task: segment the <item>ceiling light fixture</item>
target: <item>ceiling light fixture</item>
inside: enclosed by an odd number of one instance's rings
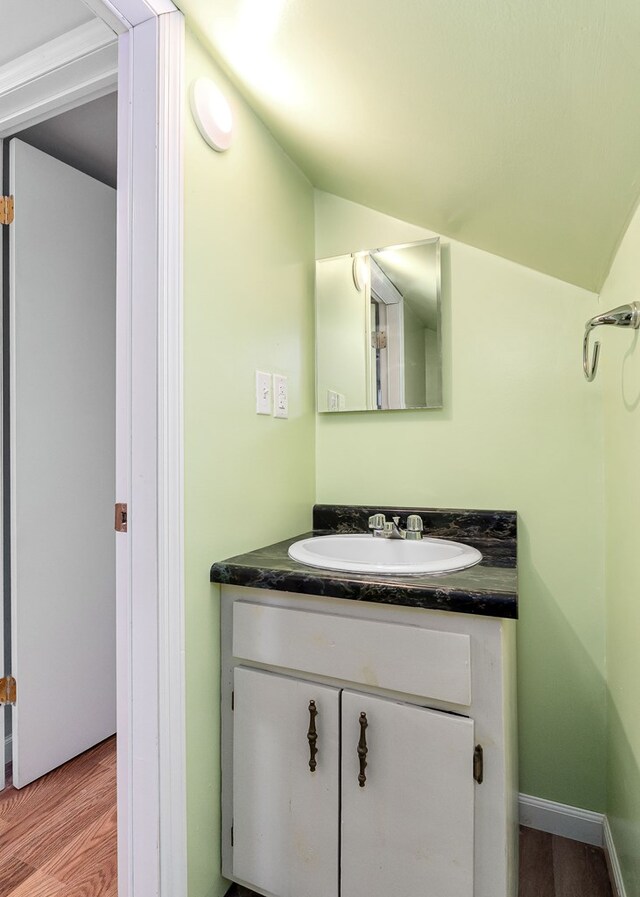
[[[201,134],[207,143],[216,151],[222,152],[228,149],[233,139],[233,117],[230,105],[223,94],[213,81],[207,78],[199,78],[192,83],[190,93],[190,102],[192,115]]]

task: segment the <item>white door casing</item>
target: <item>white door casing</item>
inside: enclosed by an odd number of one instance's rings
[[[116,499],[129,505],[128,532],[116,535],[118,712],[118,814],[119,897],[187,897],[185,778],[182,361],[182,223],[183,189],[182,166],[184,21],[180,12],[166,12],[167,3],[159,2],[158,14],[150,14],[146,0],[125,0],[111,5],[126,14],[133,26],[120,34],[118,73],[118,225],[116,421]]]
[[[10,141],[10,188],[19,212],[9,230],[10,256],[10,453],[12,674],[20,684],[20,697],[12,711],[13,784],[20,788],[114,733],[116,724],[115,625],[115,536],[112,528],[115,469],[115,246],[116,194],[111,188],[17,139]]]

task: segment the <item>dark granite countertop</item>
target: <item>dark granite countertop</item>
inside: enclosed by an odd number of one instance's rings
[[[313,531],[212,564],[210,575],[211,582],[354,600],[508,618],[518,618],[517,581],[517,514],[510,511],[441,510],[435,509],[316,505],[313,512]],[[294,541],[314,535],[324,535],[334,532],[348,533],[367,532],[368,517],[379,511],[389,517],[398,515],[404,520],[409,513],[421,514],[425,525],[425,536],[463,542],[476,548],[484,555],[481,564],[461,571],[436,575],[389,576],[347,573],[313,568],[288,558],[288,548]]]

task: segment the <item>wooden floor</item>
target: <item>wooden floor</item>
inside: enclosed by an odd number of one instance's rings
[[[520,843],[520,878],[519,897],[613,897],[603,849],[531,829],[521,828]]]
[[[9,786],[0,796],[0,897],[117,897],[116,857],[116,827],[115,738],[111,738],[21,790]],[[520,839],[520,878],[519,897],[613,897],[602,849],[522,827]],[[253,892],[233,885],[228,894],[249,897]]]
[[[613,897],[602,849],[583,844],[578,842],[523,827],[520,831],[520,872],[519,897]],[[254,892],[233,884],[226,897],[259,897]]]
[[[97,746],[31,784],[19,790],[10,786],[0,793],[0,897],[115,897],[117,892],[116,853],[116,766],[114,737]]]

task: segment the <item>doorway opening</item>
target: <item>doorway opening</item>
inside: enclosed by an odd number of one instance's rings
[[[110,897],[117,893],[115,748],[116,710],[116,569],[113,509],[115,498],[116,333],[116,198],[117,96],[114,92],[41,122],[3,140],[3,193],[14,197],[14,222],[3,234],[3,420],[4,637],[5,670],[10,670],[20,698],[6,709],[5,760],[10,760],[11,788],[0,800],[12,829],[21,832],[17,845],[5,845],[13,865],[29,875],[17,885],[23,889],[46,875],[68,889],[75,874],[92,877],[91,893]],[[85,849],[84,866],[70,868],[65,852],[79,837],[86,846],[99,831],[94,857]],[[44,855],[35,845],[54,822],[60,827]]]

